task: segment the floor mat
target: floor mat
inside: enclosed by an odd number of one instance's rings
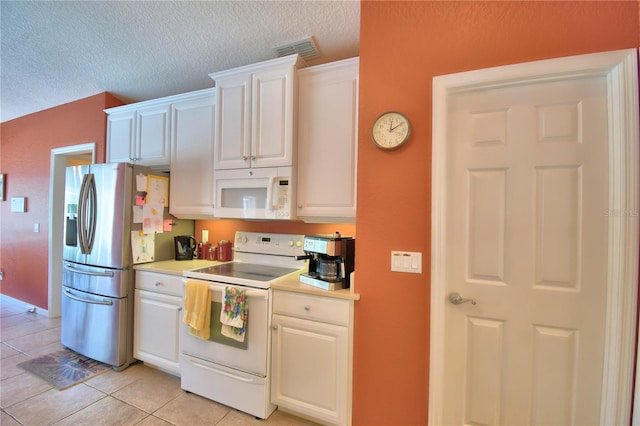
[[[86,357],[70,350],[62,350],[23,362],[16,365],[45,380],[53,386],[61,390],[82,382],[92,377],[111,369],[111,366]]]

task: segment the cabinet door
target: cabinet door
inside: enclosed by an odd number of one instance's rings
[[[163,166],[169,166],[170,162],[170,140],[169,136],[170,126],[169,105],[165,104],[138,110],[136,116],[136,151],[135,156],[137,164],[156,167]]]
[[[121,112],[109,114],[107,118],[107,149],[106,162],[131,162],[135,156],[135,142],[134,138],[135,120],[135,111],[131,111]]]
[[[252,79],[252,128],[251,167],[292,166],[294,103],[294,81],[295,69],[290,65],[271,69],[261,70],[254,73]]]
[[[302,70],[298,74],[299,93],[298,132],[298,185],[297,196],[298,208],[297,215],[301,218],[322,218],[328,221],[337,220],[355,220],[356,208],[357,139],[358,105],[358,59],[353,59]]]
[[[141,360],[172,373],[179,375],[179,326],[181,318],[181,297],[169,296],[142,290],[135,290],[134,325],[134,342],[133,346],[134,358]]]
[[[213,178],[214,168],[214,144],[215,94],[201,98],[177,102],[172,105],[172,138],[171,161],[170,213],[179,218],[197,219],[213,217],[214,197]]]
[[[251,146],[251,97],[250,74],[243,73],[238,75],[216,80],[217,102],[218,107],[215,137],[215,169],[229,169],[246,168],[250,166]]]
[[[348,328],[334,325],[279,315],[273,315],[273,333],[271,402],[288,409],[329,423],[342,425],[347,424],[348,384]]]

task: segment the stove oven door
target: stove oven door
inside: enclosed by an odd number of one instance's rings
[[[249,288],[234,286],[235,288],[245,290],[248,302],[248,316],[245,334],[243,343],[221,334],[222,324],[220,320],[220,312],[222,308],[222,301],[226,284],[209,282],[210,296],[212,305],[211,326],[211,337],[207,340],[203,340],[190,334],[187,325],[181,324],[181,352],[187,355],[262,377],[267,377],[269,337],[268,333],[270,320],[269,309],[269,290]]]

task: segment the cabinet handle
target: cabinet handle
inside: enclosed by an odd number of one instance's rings
[[[246,156],[242,156],[242,160],[244,161],[248,160],[248,157]]]
[[[256,160],[256,156],[255,155],[251,155],[251,157],[250,157],[252,161],[255,160]]]
[[[178,312],[182,311],[183,307],[178,307],[177,310]]]
[[[304,308],[305,311],[310,311],[310,307],[311,309],[310,305],[305,305]]]

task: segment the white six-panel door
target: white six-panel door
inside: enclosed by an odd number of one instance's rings
[[[596,424],[610,417],[606,402],[610,384],[606,381],[613,360],[606,346],[621,343],[611,338],[612,288],[630,287],[627,294],[635,294],[634,282],[612,283],[612,253],[617,250],[611,221],[625,220],[637,228],[637,210],[617,211],[611,201],[617,197],[611,183],[616,137],[612,132],[611,81],[607,71],[533,79],[449,90],[446,95],[446,120],[434,123],[434,181],[434,219],[434,254],[432,281],[432,343],[430,420],[434,424],[465,424],[484,425],[507,424]],[[469,302],[454,304],[447,298],[454,291]],[[634,303],[625,310],[621,300],[619,306],[633,324]],[[637,233],[629,245],[637,261]],[[627,334],[631,324],[623,324]]]

